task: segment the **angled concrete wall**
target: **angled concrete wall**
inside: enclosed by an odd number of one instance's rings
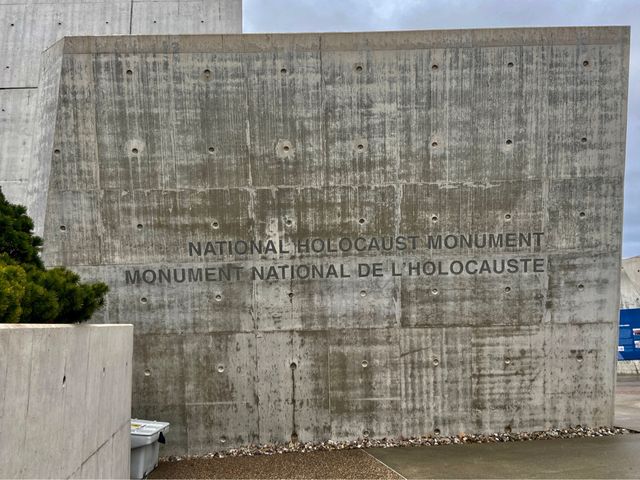
[[[28,192],[30,177],[38,174],[37,153],[34,147],[34,137],[39,134],[31,129],[37,117],[38,86],[40,79],[40,60],[42,52],[64,36],[93,35],[111,35],[237,33],[242,32],[242,0],[236,0],[44,0],[0,1],[0,68],[0,186],[11,201],[32,207],[34,200]]]
[[[0,478],[129,478],[131,385],[133,330],[131,325],[16,325],[0,324],[0,433]]]
[[[629,29],[605,27],[342,34],[68,38],[49,53],[61,63],[53,143],[39,161],[51,164],[46,205],[44,257],[49,265],[69,265],[88,279],[106,280],[111,288],[102,320],[135,323],[133,415],[171,421],[170,451],[195,453],[255,442],[408,435],[535,429],[612,423],[620,263]],[[260,252],[246,253],[250,241],[265,248]]]

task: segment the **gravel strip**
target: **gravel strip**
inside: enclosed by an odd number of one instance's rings
[[[330,479],[340,478],[347,479],[398,479],[402,478],[369,455],[360,450],[344,450],[342,451],[321,451],[305,453],[290,453],[286,455],[265,456],[267,455],[220,458],[194,458],[178,461],[162,461],[148,478],[154,479],[181,479],[185,478],[204,479],[264,479],[301,478]]]
[[[378,439],[363,438],[350,441],[335,441],[298,443],[252,445],[199,455],[169,456],[161,460],[168,462],[178,462],[186,460],[234,457],[242,457],[269,456],[285,453],[299,453],[363,449],[368,448],[380,448],[447,445],[456,444],[512,442],[566,438],[597,437],[611,436],[630,433],[630,430],[614,427],[598,427],[592,428],[577,426],[564,429],[554,429],[543,431],[514,433],[510,432],[486,434],[473,434],[467,435],[463,433],[456,436],[431,435],[427,436],[390,439],[386,438]]]

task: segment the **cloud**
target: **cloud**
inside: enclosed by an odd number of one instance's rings
[[[627,165],[625,183],[625,216],[623,257],[640,255],[640,130],[640,10],[637,0],[389,0],[244,0],[244,32],[303,32],[467,28],[597,25],[630,25],[632,29],[632,44],[631,48],[627,140]]]

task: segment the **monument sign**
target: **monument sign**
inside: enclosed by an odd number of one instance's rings
[[[35,182],[40,222],[44,222],[46,263],[72,267],[86,279],[107,281],[111,288],[101,321],[135,324],[133,415],[171,421],[171,451],[197,453],[257,442],[538,430],[573,425],[610,425],[613,419],[627,95],[629,28],[591,27],[334,34],[178,36],[65,38],[48,51],[44,70],[39,159],[44,169]]]

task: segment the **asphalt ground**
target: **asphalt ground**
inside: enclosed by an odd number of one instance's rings
[[[516,442],[393,448],[379,448],[363,450],[326,451],[306,453],[289,453],[266,456],[212,458],[161,462],[149,478],[243,478],[269,479],[282,478],[408,479],[427,478],[465,479],[470,478],[640,478],[640,433],[605,437],[559,439]],[[623,376],[618,379],[616,394],[616,413],[615,426],[640,431],[640,376]]]
[[[336,478],[353,479],[397,479],[402,478],[363,450],[345,450],[341,451],[330,451],[302,453],[289,453],[266,456],[211,458],[160,463],[157,469],[153,471],[149,478],[156,479],[172,478],[179,479],[193,478],[198,479],[278,479],[285,478],[308,479],[332,479]]]

